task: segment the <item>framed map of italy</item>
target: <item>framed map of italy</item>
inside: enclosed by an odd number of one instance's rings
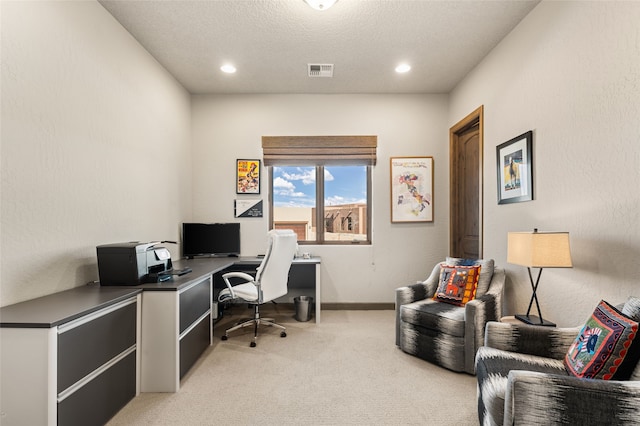
[[[433,157],[391,157],[390,161],[391,181],[391,223],[414,222],[433,222]]]

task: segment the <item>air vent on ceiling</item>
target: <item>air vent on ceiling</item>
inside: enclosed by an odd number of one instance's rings
[[[333,77],[333,72],[334,64],[308,64],[308,77]]]

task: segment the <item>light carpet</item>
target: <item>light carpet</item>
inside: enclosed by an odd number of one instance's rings
[[[269,315],[287,327],[287,338],[282,338],[276,328],[261,328],[256,348],[249,348],[253,331],[233,335],[226,341],[220,341],[220,334],[238,318],[235,314],[251,314],[248,310],[236,306],[236,312],[215,326],[213,343],[181,381],[181,389],[176,393],[142,393],[121,410],[108,424],[112,426],[121,425],[414,425],[477,425],[476,378],[467,374],[455,373],[404,353],[395,346],[395,316],[393,311],[322,311],[322,323],[295,321],[290,310],[282,308]]]

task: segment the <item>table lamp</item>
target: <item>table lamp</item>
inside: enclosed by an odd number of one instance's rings
[[[536,294],[543,268],[568,268],[572,267],[568,232],[539,232],[535,228],[533,232],[508,232],[507,262],[512,264],[521,265],[527,267],[532,290],[532,294],[526,315],[516,314],[516,318],[528,324],[554,327],[555,324],[542,318],[539,303]],[[540,268],[534,285],[531,267]],[[530,315],[531,308],[535,300],[538,316]]]

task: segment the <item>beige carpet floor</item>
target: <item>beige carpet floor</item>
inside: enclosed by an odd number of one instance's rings
[[[403,353],[395,345],[394,311],[322,311],[322,323],[295,321],[292,311],[282,308],[273,315],[277,322],[287,326],[287,337],[282,339],[275,328],[262,328],[257,347],[250,349],[251,331],[230,337],[227,341],[220,341],[221,332],[242,314],[246,315],[252,312],[235,306],[233,314],[216,324],[214,342],[182,380],[180,392],[174,393],[141,393],[110,421],[109,425],[414,425],[477,425],[476,390],[476,377],[452,372]]]

